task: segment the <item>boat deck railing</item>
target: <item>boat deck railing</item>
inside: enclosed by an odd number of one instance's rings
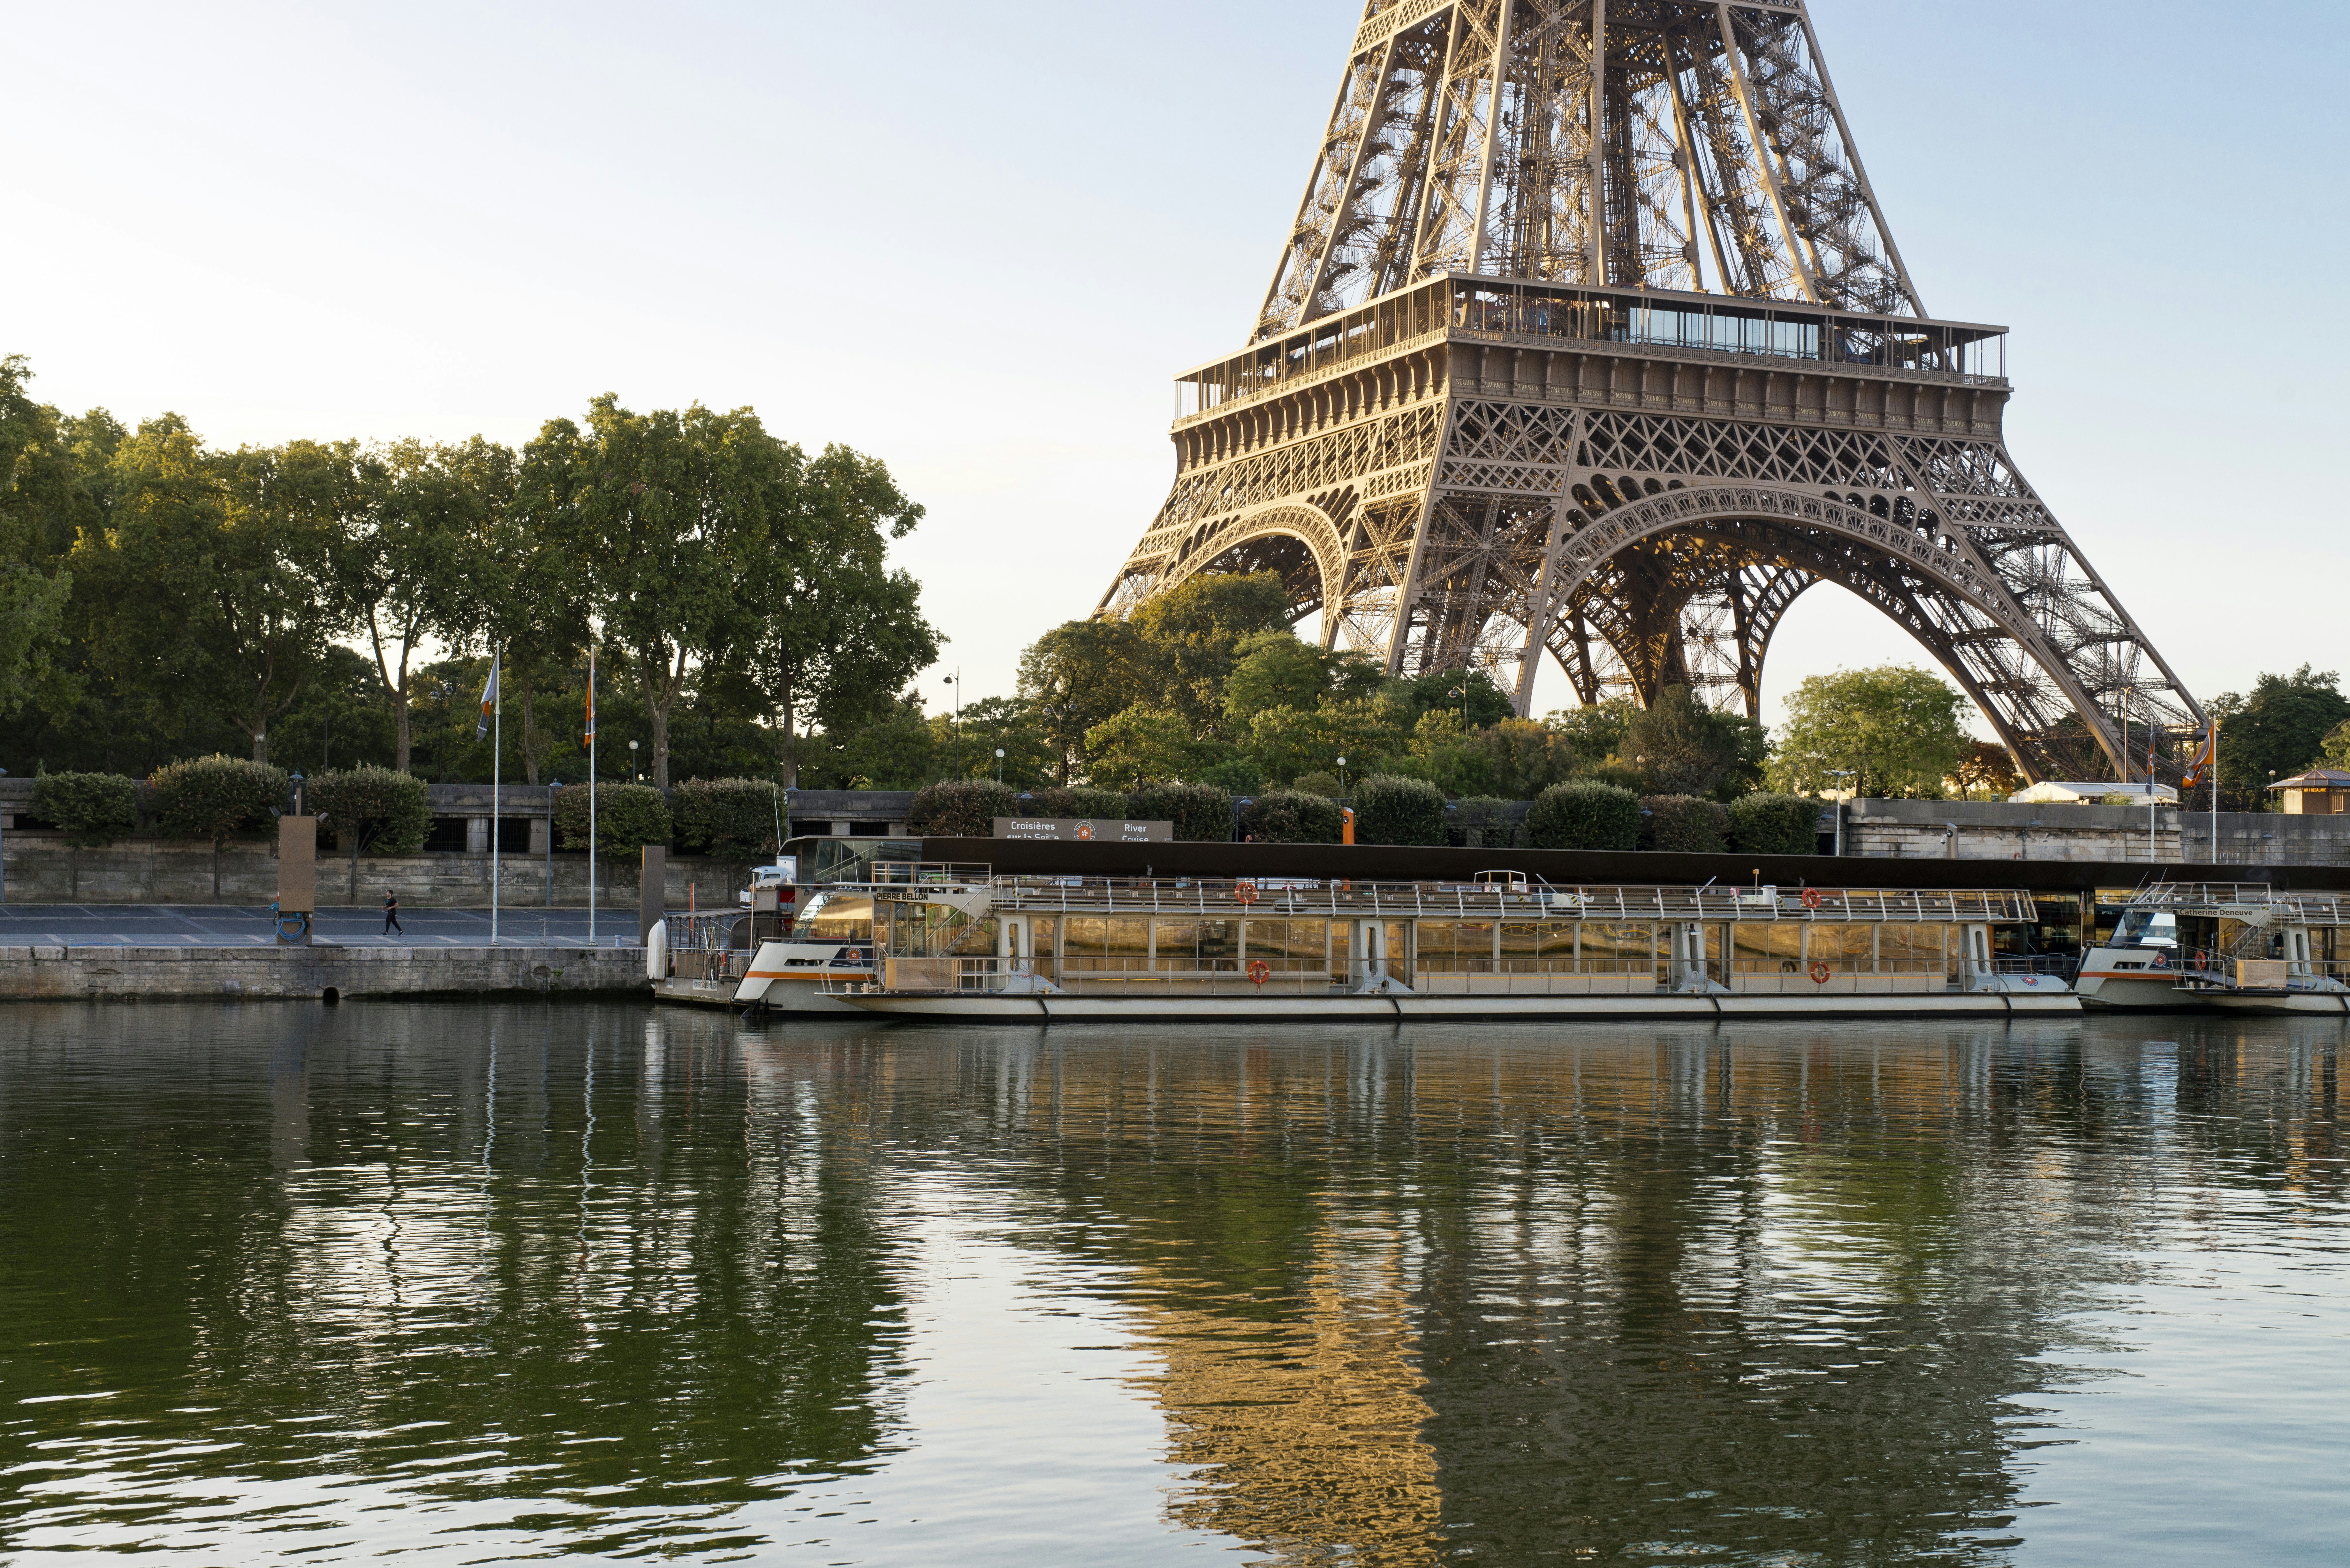
[[[1098,878],[1017,877],[993,879],[990,903],[1000,912],[1049,914],[1211,914],[1223,917],[1366,919],[1483,918],[1515,920],[1809,922],[1831,923],[2029,922],[2037,918],[2031,895],[2022,890],[1808,888],[1609,885],[1562,887],[1518,882],[1387,882],[1294,878]]]
[[[2127,909],[2157,909],[2179,913],[2228,914],[2255,907],[2266,910],[2274,921],[2321,926],[2350,924],[2350,900],[2331,893],[2276,889],[2270,884],[2198,882],[2151,883],[2137,890],[2121,908]]]
[[[947,955],[888,958],[877,987],[890,992],[1203,997],[1232,996],[1326,997],[1361,993],[1389,973],[1413,994],[1434,996],[1651,995],[1670,990],[1671,975],[1662,967],[1555,969],[1503,963],[1471,969],[1392,971],[1365,961],[1252,961],[1243,967],[1230,961],[1151,965],[1146,961],[1076,971],[1029,959]],[[1822,966],[1789,972],[1741,970],[1712,979],[1733,992],[1783,995],[1903,993],[1928,994],[1950,990],[1959,979],[1942,965],[1838,969]],[[869,982],[841,980],[827,989],[842,992],[859,989]]]

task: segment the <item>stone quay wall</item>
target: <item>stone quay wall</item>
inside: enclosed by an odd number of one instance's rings
[[[56,833],[16,831],[5,834],[5,894],[12,903],[267,905],[278,892],[274,844],[238,842],[224,846],[219,858],[217,896],[210,845],[164,840],[124,840],[111,846],[74,850]],[[404,909],[482,908],[490,903],[492,869],[489,854],[427,853],[408,857],[322,856],[317,869],[317,898],[321,907],[379,906],[386,892],[396,892]],[[548,896],[550,863],[546,857],[508,854],[500,857],[501,898],[505,908],[587,908],[588,864],[585,854],[558,854],[552,858],[552,900]],[[669,858],[665,869],[665,902],[671,909],[732,907],[736,893],[749,883],[751,862],[688,857]],[[597,862],[598,907],[634,910],[639,903],[640,859],[633,855]]]
[[[2149,858],[2148,811],[2143,806],[1866,800],[1845,803],[1844,853],[1859,857],[2147,862]],[[2220,813],[2215,854],[2211,814],[2158,805],[2153,813],[2151,859],[2158,863],[2263,865],[2350,865],[2350,816],[2263,813]],[[1823,813],[1824,827],[1834,819]]]
[[[330,992],[338,998],[514,993],[650,993],[642,950],[520,947],[413,949],[318,946],[303,948],[0,946],[0,999],[325,998]]]

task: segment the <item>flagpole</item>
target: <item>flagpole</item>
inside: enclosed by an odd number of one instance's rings
[[[502,783],[502,691],[498,690],[501,673],[502,649],[494,649],[491,680],[494,692],[494,734],[493,826],[490,846],[493,866],[492,945],[495,946],[499,940],[500,882],[501,863],[500,846],[500,793]]]
[[[595,701],[596,649],[591,639],[588,696],[590,763],[588,785],[589,796],[590,835],[588,875],[588,941],[591,949],[595,944],[597,903],[596,889],[597,849],[597,785]]]

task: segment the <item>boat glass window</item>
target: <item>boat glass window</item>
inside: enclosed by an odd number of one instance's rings
[[[1635,973],[1653,971],[1656,961],[1655,929],[1648,925],[1586,923],[1581,927],[1582,971],[1592,973]]]
[[[2128,909],[2121,915],[2113,944],[2123,947],[2140,946],[2175,948],[2177,944],[2176,913],[2168,910]]]
[[[1847,925],[1814,925],[1809,928],[1806,971],[1811,963],[1825,962],[1837,974],[1868,973],[1877,970],[1877,935],[1879,928],[1873,924],[1851,924]]]
[[[1877,935],[1880,971],[1897,974],[1945,974],[1958,928],[1934,924],[1894,924],[1879,927]]]

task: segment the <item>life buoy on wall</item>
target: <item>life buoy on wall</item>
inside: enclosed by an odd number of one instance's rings
[[[1809,975],[1814,983],[1824,985],[1832,978],[1833,971],[1828,964],[1824,961],[1815,961],[1810,965]]]
[[[1247,973],[1253,983],[1261,988],[1264,985],[1270,977],[1271,970],[1268,962],[1261,959],[1249,961]]]
[[[1247,880],[1235,881],[1232,895],[1234,901],[1245,905],[1254,904],[1259,898],[1259,892],[1254,883]]]
[[[1809,909],[1819,909],[1825,901],[1817,889],[1805,888],[1802,897],[1804,907]]]

